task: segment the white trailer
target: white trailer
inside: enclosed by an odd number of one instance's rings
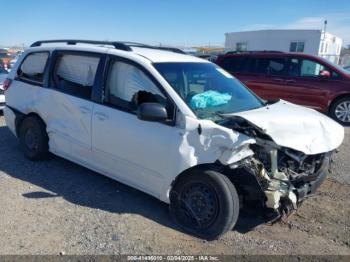
[[[259,30],[255,31],[233,32],[225,34],[225,49],[228,51],[265,51],[300,52],[320,56],[332,61],[330,62],[338,63],[340,55],[342,43],[342,39],[336,36],[322,30],[294,30],[284,29],[282,30]]]

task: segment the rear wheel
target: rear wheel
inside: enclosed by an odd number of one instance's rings
[[[337,121],[341,124],[346,126],[350,126],[350,96],[349,96],[337,100],[333,103],[330,109],[330,113],[331,117]]]
[[[170,212],[175,220],[184,230],[202,238],[210,240],[216,239],[228,231],[232,229],[237,221],[239,212],[239,200],[236,189],[230,180],[221,173],[211,170],[197,169],[199,170],[193,170],[191,174],[186,175],[180,178],[175,184],[171,194]]]
[[[20,145],[26,157],[32,160],[40,160],[46,158],[48,155],[48,138],[45,125],[39,117],[35,116],[29,116],[24,119],[20,125],[19,136]]]

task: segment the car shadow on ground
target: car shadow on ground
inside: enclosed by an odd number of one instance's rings
[[[183,232],[172,220],[168,209],[168,205],[142,192],[125,185],[66,160],[52,155],[49,159],[45,161],[33,162],[26,159],[23,155],[18,144],[17,140],[11,133],[6,126],[0,126],[0,171],[1,171],[14,178],[30,183],[43,189],[44,190],[23,193],[22,196],[27,198],[38,199],[56,197],[61,197],[74,204],[91,208],[98,209],[114,213],[133,213],[141,215],[162,225]],[[240,217],[234,229],[240,233],[244,233],[248,232],[258,225],[264,223],[263,217],[249,209],[242,209]]]

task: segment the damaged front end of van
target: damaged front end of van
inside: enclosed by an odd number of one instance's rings
[[[327,117],[313,110],[302,107],[284,101],[280,101],[272,105],[253,110],[235,114],[222,115],[223,120],[219,124],[254,139],[256,143],[250,143],[249,147],[253,154],[229,165],[232,172],[228,171],[230,178],[239,185],[241,192],[248,198],[260,201],[266,209],[279,217],[286,215],[297,209],[304,200],[313,194],[326,178],[329,173],[332,155],[335,150],[342,143],[344,136],[343,127]],[[257,187],[252,186],[252,180],[246,179],[249,175],[255,178]]]

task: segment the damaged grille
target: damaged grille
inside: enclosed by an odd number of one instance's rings
[[[278,150],[277,159],[277,165],[278,171],[286,174],[288,178],[293,184],[299,182],[307,182],[315,180],[317,178],[317,174],[322,165],[325,154],[310,155],[306,155],[300,152],[290,149],[282,148]],[[256,158],[262,162],[264,166],[269,172],[273,172],[271,165],[271,157],[270,152],[266,151],[266,149],[256,145],[253,150],[256,154]]]

